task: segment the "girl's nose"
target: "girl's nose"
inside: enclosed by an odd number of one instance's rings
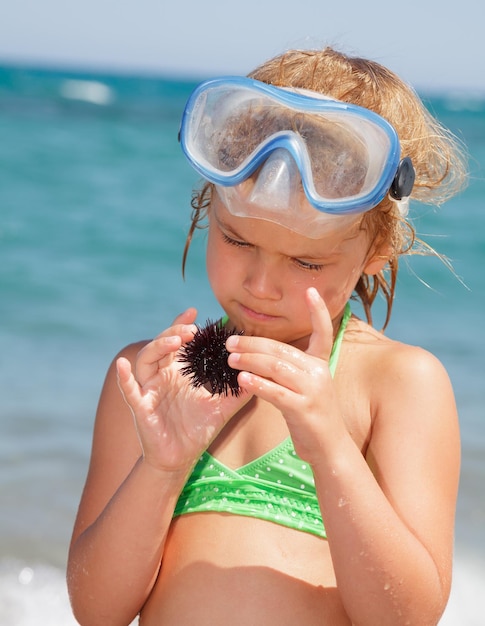
[[[243,282],[243,286],[254,298],[261,299],[279,300],[282,295],[281,285],[280,281],[281,277],[281,272],[276,261],[264,258],[258,253],[246,268],[246,274]]]

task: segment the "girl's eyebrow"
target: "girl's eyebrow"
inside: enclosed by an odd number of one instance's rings
[[[328,262],[328,260],[336,257],[342,254],[341,248],[343,244],[343,241],[332,250],[327,252],[313,253],[302,251],[296,254],[290,255],[295,258],[304,258],[311,261],[314,260],[324,261]],[[215,213],[214,217],[219,228],[236,239],[246,242],[248,240],[239,234],[233,227],[222,219]],[[353,236],[345,239],[345,240],[354,238]]]
[[[312,253],[305,251],[296,254],[288,255],[295,258],[300,258],[312,261],[328,262],[328,260],[337,257],[341,253],[338,246],[335,250],[325,253]],[[231,226],[222,220],[217,216],[215,216],[216,221],[219,228],[236,239],[246,242],[247,240],[242,236]]]
[[[237,238],[244,240],[244,237],[240,236],[238,232],[234,230],[231,226],[222,220],[216,215],[215,216],[215,217],[218,227],[223,230]]]

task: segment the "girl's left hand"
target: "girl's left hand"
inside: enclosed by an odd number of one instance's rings
[[[230,336],[226,345],[230,354],[228,362],[231,367],[242,370],[237,377],[241,388],[272,404],[281,411],[287,423],[297,455],[310,463],[322,456],[322,444],[346,431],[340,414],[332,377],[328,366],[333,343],[333,324],[325,304],[316,289],[310,288],[306,294],[307,304],[310,312],[313,329],[307,350],[304,352],[290,345],[266,338],[247,336]]]

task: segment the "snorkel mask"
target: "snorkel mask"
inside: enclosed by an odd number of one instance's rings
[[[196,171],[215,186],[221,200],[232,215],[269,220],[310,238],[315,238],[373,208],[388,194],[405,212],[414,181],[414,171],[410,158],[400,159],[400,146],[396,131],[385,119],[368,109],[331,99],[314,92],[274,87],[249,78],[229,77],[206,81],[197,87],[188,100],[181,123],[180,140],[183,151]]]

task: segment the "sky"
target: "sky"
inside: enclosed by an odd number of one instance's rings
[[[485,59],[484,44],[485,2],[477,0],[298,0],[140,0],[0,0],[0,63],[16,63],[162,75],[179,75],[189,78],[204,78],[221,74],[245,74],[255,66],[289,48],[319,48],[329,44],[345,52],[373,59],[382,63],[419,89],[429,91],[452,90],[469,93],[485,93]]]

